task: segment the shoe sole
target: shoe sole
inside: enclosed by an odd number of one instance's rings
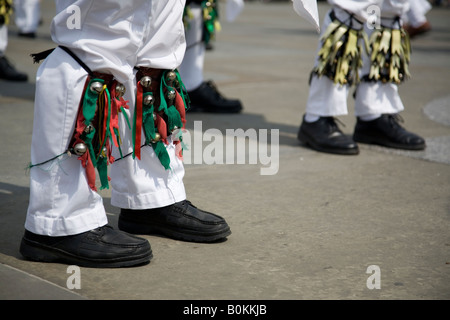
[[[113,268],[128,267],[142,265],[149,263],[153,256],[151,250],[144,254],[128,257],[104,260],[99,259],[97,260],[81,258],[65,251],[51,247],[46,246],[36,242],[23,238],[20,247],[20,252],[26,259],[38,262],[57,262],[85,267],[96,268]]]
[[[119,230],[129,233],[133,234],[146,235],[161,235],[177,240],[192,242],[208,243],[217,242],[231,235],[231,231],[229,227],[223,229],[214,233],[205,234],[195,233],[189,230],[178,231],[168,228],[164,226],[160,226],[152,225],[152,226],[141,224],[134,222],[127,221],[119,217],[118,226]]]
[[[357,155],[359,154],[359,150],[358,148],[352,149],[341,149],[329,148],[325,148],[317,144],[311,139],[301,131],[299,131],[297,137],[299,141],[317,151],[334,154],[343,155]]]
[[[379,140],[375,138],[359,134],[358,135],[354,135],[353,138],[355,142],[368,144],[377,145],[385,147],[398,149],[409,150],[424,150],[426,146],[425,144],[413,145],[409,145],[399,144],[388,141],[383,140]]]

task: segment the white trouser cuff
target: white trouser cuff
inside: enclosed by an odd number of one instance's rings
[[[141,149],[141,160],[134,159],[130,156],[112,163],[111,168],[111,185],[112,189],[111,198],[111,204],[116,207],[130,209],[148,209],[166,206],[186,199],[186,195],[183,181],[184,173],[184,166],[181,160],[175,154],[176,147],[169,139],[169,143],[166,147],[168,153],[170,157],[170,169],[166,170],[162,165],[151,147],[148,146]]]
[[[356,89],[355,108],[355,116],[363,116],[379,114],[391,114],[398,113],[404,110],[404,107],[398,93],[398,87],[396,84],[388,83],[384,84],[380,82],[361,82]]]
[[[107,220],[101,196],[89,188],[86,177],[85,172],[76,156],[69,157],[64,155],[58,159],[36,167],[31,168],[30,175],[30,201],[25,224],[25,228],[30,231],[37,234],[55,236],[63,236],[81,233],[107,224]]]
[[[334,84],[334,82],[325,76],[320,77],[313,75],[310,86],[308,98],[306,106],[306,113],[321,116],[339,116],[348,114],[347,103],[347,99],[349,88],[347,85],[342,86],[338,84]]]

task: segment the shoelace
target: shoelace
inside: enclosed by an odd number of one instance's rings
[[[346,125],[339,119],[335,117],[326,117],[327,124],[329,125],[332,130],[332,131],[336,131],[341,132],[340,128],[339,127],[336,122],[337,122],[344,127],[346,127]]]
[[[400,123],[404,123],[404,120],[402,116],[398,114],[391,114],[387,115],[389,122],[392,128],[399,129],[403,129],[403,128]]]
[[[332,117],[335,122],[337,122],[344,127],[346,127],[345,123],[338,118],[336,117]]]

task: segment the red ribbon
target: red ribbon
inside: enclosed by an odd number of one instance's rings
[[[87,152],[81,157],[86,159],[83,160],[84,165],[83,165],[86,170],[87,180],[89,185],[92,190],[97,191],[97,189],[95,185],[96,176],[95,169],[92,162],[89,151],[85,151]]]
[[[135,140],[135,144],[134,148],[136,157],[140,160],[140,154],[141,156],[140,150],[141,140],[142,122],[143,112],[142,108],[143,104],[143,88],[140,82],[140,80],[137,84],[136,109],[135,107],[136,119],[136,125]]]
[[[180,94],[176,91],[175,90],[176,94],[175,101],[175,106],[180,115],[183,124],[183,128],[185,128],[186,118],[186,114],[185,105],[183,100]]]
[[[113,84],[110,96],[111,96],[111,113],[110,126],[110,130],[115,147],[119,147],[119,137],[115,135],[117,134],[116,133],[114,129],[119,129],[119,125],[118,114],[120,106],[119,101],[116,97],[116,92],[115,88],[117,83],[113,83]]]
[[[156,118],[155,123],[158,131],[161,137],[161,139],[166,145],[167,143],[167,125],[163,118],[158,114],[156,112]]]
[[[95,185],[96,179],[96,175],[94,166],[91,159],[89,150],[87,150],[84,154],[78,157],[78,158],[81,162],[82,167],[85,169],[87,180],[89,186],[92,190],[97,191],[97,189]],[[77,139],[74,144],[74,145],[78,143],[83,143],[82,139]]]
[[[102,123],[100,128],[99,129],[100,140],[101,142],[100,146],[106,146],[107,131],[108,129],[107,124],[109,109],[108,97],[106,91],[104,91],[103,94],[103,103],[104,107],[103,114],[103,123]],[[102,150],[99,151],[102,152]]]

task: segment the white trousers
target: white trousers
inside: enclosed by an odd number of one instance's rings
[[[403,111],[404,107],[398,92],[398,86],[392,83],[370,82],[362,82],[356,87],[355,108],[355,116],[367,117],[379,115],[385,113],[391,114]],[[306,113],[311,115],[322,116],[339,116],[348,114],[348,106],[347,101],[350,88],[348,85],[335,84],[329,78],[313,76],[311,82],[306,105]],[[342,22],[348,18],[348,13],[352,13],[361,23],[360,27],[364,28],[369,37],[373,30],[365,23],[369,17],[373,12],[374,8],[378,8],[381,15],[381,24],[388,23],[390,19],[403,15],[409,8],[407,0],[395,0],[383,1],[379,0],[363,1],[328,0],[334,7],[337,15]],[[370,61],[367,54],[363,53],[363,66],[360,72],[361,76],[367,74],[370,67]],[[327,14],[324,19],[321,29],[323,33],[331,21],[329,14]],[[322,45],[319,43],[318,51]]]
[[[36,32],[39,24],[40,14],[40,0],[14,0],[15,23],[21,32],[26,33],[32,32]]]
[[[185,49],[184,28],[182,21],[184,1],[152,1],[144,0],[122,1],[72,1],[57,1],[57,14],[52,23],[52,37],[56,43],[71,48],[92,70],[111,74],[126,86],[125,100],[129,101],[128,118],[133,119],[136,88],[134,66],[141,66],[164,69],[175,69],[183,58]],[[34,233],[53,236],[61,236],[81,233],[106,224],[107,220],[101,196],[88,187],[85,171],[77,157],[64,155],[56,159],[30,168],[30,200],[24,228]],[[33,131],[31,150],[31,164],[39,164],[65,152],[73,134],[78,108],[87,74],[74,59],[58,47],[42,64],[37,73]],[[186,199],[183,181],[184,169],[182,162],[176,157],[174,145],[170,142],[167,149],[171,159],[171,170],[165,170],[150,147],[142,147],[141,160],[126,157],[110,165],[111,204],[123,208],[141,209],[165,206]],[[132,136],[123,119],[120,115],[121,147],[123,154],[132,152]],[[81,16],[79,27],[71,18],[77,7]],[[117,149],[112,152],[116,159],[120,157]]]
[[[186,32],[186,39],[187,49],[183,61],[178,69],[185,85],[187,91],[191,91],[199,87],[204,82],[204,63],[206,50],[204,42],[202,41],[203,29],[203,14],[200,5],[192,3],[188,6],[193,16],[187,21],[188,25]],[[243,0],[226,0],[226,17],[229,22],[233,21],[239,16],[243,9],[244,5]]]
[[[199,87],[202,83],[204,79],[203,75],[205,54],[205,44],[202,40],[203,30],[203,14],[200,5],[193,3],[188,6],[193,16],[187,21],[188,25],[186,29],[186,52],[183,60],[178,69],[187,91],[191,91]]]
[[[8,42],[8,29],[6,25],[4,25],[0,27],[0,57],[4,56],[7,48]]]
[[[412,26],[413,27],[419,27],[427,21],[426,15],[428,11],[432,8],[431,4],[426,0],[410,0],[410,9],[406,14],[404,18],[408,24]]]

